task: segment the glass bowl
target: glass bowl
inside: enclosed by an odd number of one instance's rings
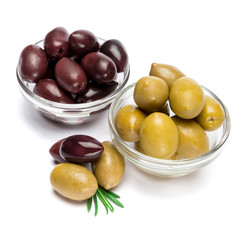
[[[16,73],[19,86],[21,92],[25,98],[33,107],[39,111],[44,115],[49,118],[55,121],[71,125],[75,125],[80,124],[91,121],[96,118],[101,111],[108,109],[112,101],[116,96],[123,88],[126,84],[129,78],[130,72],[130,67],[129,64],[124,71],[117,74],[117,79],[118,85],[116,89],[112,93],[101,99],[86,103],[71,104],[61,103],[56,102],[45,99],[37,95],[33,91],[35,84],[33,83],[29,83],[23,80],[19,73],[19,65],[17,65]],[[39,46],[43,48],[43,40],[36,43]],[[98,38],[100,46],[105,40]]]
[[[219,155],[223,148],[229,135],[230,131],[230,119],[229,114],[227,109],[220,99],[216,95],[206,88],[202,86],[205,95],[209,95],[215,99],[220,103],[224,110],[225,114],[225,120],[222,126],[218,129],[214,131],[210,132],[206,132],[209,138],[210,147],[210,151],[204,154],[194,158],[183,159],[179,160],[169,160],[152,157],[146,155],[141,153],[134,149],[134,145],[135,144],[123,141],[118,134],[115,127],[115,118],[117,113],[119,109],[125,105],[131,104],[135,104],[133,97],[134,88],[136,83],[133,83],[126,88],[121,91],[114,100],[111,105],[108,118],[111,138],[115,146],[123,156],[138,168],[143,171],[148,173],[152,175],[156,175],[162,177],[177,177],[186,175],[191,173],[212,162]],[[172,111],[169,116],[173,115]]]

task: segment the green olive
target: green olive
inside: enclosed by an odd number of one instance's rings
[[[199,115],[197,117],[197,121],[201,126],[204,130],[208,131],[212,131],[218,129],[223,123],[225,118],[225,114],[223,109],[219,102],[209,96],[205,96],[205,105],[203,109]]]
[[[122,140],[129,142],[134,142],[139,141],[139,133],[140,127],[143,121],[146,117],[146,114],[142,112],[139,108],[133,105],[127,105],[123,107],[118,111],[118,112],[115,119],[115,123],[116,129],[118,133]]]
[[[139,152],[143,154],[147,155],[144,151],[140,143],[140,140],[139,142],[135,142],[134,148]],[[169,158],[166,159],[170,160],[180,160],[184,158],[183,156],[176,152],[175,153],[175,154]]]
[[[178,116],[185,119],[191,119],[196,117],[202,110],[204,106],[205,100],[204,92],[203,91],[200,85],[194,80],[188,77],[182,77],[173,82],[169,95],[169,100],[170,106],[173,112]]]
[[[140,143],[144,152],[148,155],[159,158],[170,158],[176,152],[178,145],[178,131],[176,125],[170,117],[163,113],[155,112],[146,117],[141,126],[140,131]]]
[[[177,154],[178,153],[186,158],[191,158],[196,157],[209,151],[209,140],[207,135],[205,132],[197,122],[193,120],[182,119],[176,116],[173,116],[172,119],[175,123],[178,129],[179,135],[179,142],[177,150]]]
[[[111,141],[105,141],[101,144],[104,146],[104,150],[102,154],[98,160],[94,163],[93,164],[93,172],[96,177],[99,184],[101,186],[106,189],[110,189],[114,187],[120,183],[123,177],[125,168],[125,162],[123,157],[114,146]]]
[[[180,70],[175,67],[171,65],[165,64],[152,63],[151,68],[149,75],[151,76],[155,76],[160,78],[164,80],[167,84],[169,88],[170,89],[174,81],[179,78],[184,76],[184,75]]]
[[[152,76],[147,76],[147,77],[140,78],[136,84],[134,91],[134,100],[137,105],[142,109],[148,112],[152,112],[159,111],[164,107],[168,99],[169,94],[169,90],[167,84],[160,78]]]
[[[69,199],[81,201],[81,200],[85,200],[89,198],[95,194],[97,190],[98,186],[97,180],[90,170],[84,167],[76,164],[70,163],[60,163],[53,169],[50,175],[50,180],[53,188],[59,193],[65,197]]]

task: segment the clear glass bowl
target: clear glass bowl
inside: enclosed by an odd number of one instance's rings
[[[35,84],[24,81],[21,77],[19,73],[19,65],[17,65],[16,73],[19,86],[21,92],[25,98],[30,104],[44,115],[49,118],[56,121],[72,125],[80,124],[91,121],[97,117],[100,112],[107,109],[110,105],[112,101],[116,96],[123,88],[126,84],[129,78],[130,72],[130,66],[128,65],[125,71],[121,72],[117,74],[117,79],[118,85],[116,89],[112,93],[105,97],[95,101],[86,103],[72,104],[59,103],[45,99],[35,94],[33,91]],[[43,40],[36,43],[38,46],[43,47]],[[102,44],[105,40],[98,38],[99,43]]]
[[[134,149],[133,143],[129,143],[122,140],[118,134],[115,127],[115,117],[119,109],[125,105],[131,104],[135,104],[133,98],[133,94],[136,83],[130,85],[126,88],[121,91],[114,100],[111,105],[108,118],[111,138],[115,146],[123,156],[141,170],[150,174],[159,176],[164,177],[176,177],[185,175],[189,174],[210,163],[219,155],[223,148],[229,135],[230,131],[230,119],[229,114],[227,109],[220,99],[216,95],[206,88],[202,86],[202,88],[205,94],[211,96],[219,102],[223,108],[225,113],[225,120],[222,126],[218,129],[214,131],[210,132],[205,132],[208,134],[210,145],[210,151],[204,154],[194,158],[189,159],[173,160],[169,160],[156,158],[148,156],[139,152]]]

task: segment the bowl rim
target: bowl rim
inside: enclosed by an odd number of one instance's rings
[[[209,161],[209,157],[213,155],[217,152],[221,150],[221,148],[229,137],[231,127],[231,123],[229,113],[226,107],[222,101],[211,91],[205,87],[201,86],[204,91],[205,91],[217,100],[223,108],[225,115],[225,122],[221,139],[219,143],[212,149],[206,153],[193,158],[187,158],[179,160],[162,159],[148,156],[136,150],[130,146],[124,141],[121,139],[116,130],[113,115],[115,107],[123,95],[131,89],[135,87],[136,81],[130,85],[122,90],[116,97],[113,101],[110,107],[108,117],[108,121],[110,130],[117,142],[117,145],[120,145],[120,149],[124,149],[124,153],[130,158],[134,161],[137,161],[137,164],[147,166],[145,165],[159,166],[186,167],[190,167],[190,165],[195,165],[199,163],[203,164]],[[116,147],[119,148],[119,146]]]
[[[27,97],[29,101],[33,101],[38,103],[39,104],[43,107],[52,107],[58,109],[64,110],[70,112],[75,112],[79,110],[83,111],[84,110],[88,110],[92,108],[96,108],[105,104],[109,102],[124,88],[127,83],[129,79],[130,73],[130,65],[129,62],[126,68],[123,72],[119,72],[122,73],[124,77],[122,83],[118,88],[108,95],[100,99],[91,102],[83,103],[74,103],[70,104],[66,103],[61,103],[49,100],[41,97],[30,90],[28,86],[30,85],[34,85],[36,83],[31,83],[24,80],[22,78],[20,74],[19,64],[19,60],[16,68],[16,72],[17,80],[21,90],[25,93],[26,93],[28,97]],[[44,40],[41,40],[37,42],[36,41],[35,45],[43,43]],[[107,41],[102,38],[98,37],[96,38],[101,41]]]

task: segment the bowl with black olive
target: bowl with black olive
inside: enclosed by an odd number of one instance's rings
[[[52,120],[59,122],[73,125],[80,124],[91,121],[97,117],[99,113],[109,108],[112,101],[115,97],[124,87],[129,79],[130,69],[127,52],[125,47],[120,41],[115,39],[105,40],[96,36],[91,32],[87,30],[77,30],[69,34],[65,28],[61,27],[57,27],[46,34],[44,39],[34,44],[30,44],[23,49],[20,55],[16,70],[17,78],[21,93],[30,104],[41,113]]]

